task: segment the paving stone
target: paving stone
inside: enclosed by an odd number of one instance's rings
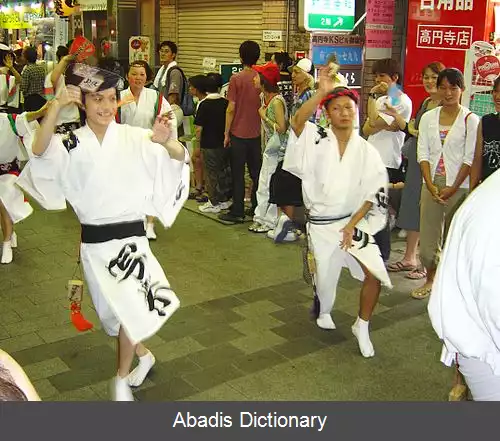
[[[52,385],[48,379],[42,379],[38,380],[32,381],[33,386],[40,397],[42,401],[50,401],[52,397],[55,397],[58,393],[57,389]]]
[[[193,336],[193,339],[205,347],[214,346],[221,343],[230,342],[244,336],[244,334],[238,331],[232,327],[228,324],[224,324],[222,325],[217,325],[208,330],[204,333]]]
[[[301,337],[273,347],[273,351],[274,351],[285,357],[289,359],[294,359],[317,351],[325,348],[327,346],[325,344],[317,340],[310,337]],[[340,335],[338,332],[336,335]]]
[[[165,342],[153,348],[153,352],[156,359],[161,362],[169,361],[174,359],[183,357],[190,354],[204,349],[204,347],[194,339],[191,337],[187,337],[171,342]]]
[[[51,397],[51,401],[61,402],[74,401],[88,401],[92,402],[97,401],[103,401],[91,388],[87,386],[87,387],[80,388],[72,390],[66,390],[62,393]]]
[[[232,345],[228,343],[219,345],[190,354],[188,357],[193,361],[199,366],[203,368],[210,367],[214,365],[230,361],[240,356],[244,355],[244,353]]]
[[[189,384],[184,380],[180,378],[172,378],[160,384],[138,391],[135,395],[139,401],[144,401],[153,402],[176,401],[187,397],[199,392],[196,388]]]
[[[206,368],[198,372],[190,373],[182,376],[185,381],[201,391],[207,390],[219,385],[243,376],[243,372],[233,366],[225,364],[217,365]]]
[[[64,372],[68,372],[70,369],[67,364],[63,362],[60,358],[54,358],[46,360],[40,362],[27,365],[23,367],[26,374],[31,381],[46,379],[50,377]]]
[[[257,352],[252,353],[234,360],[233,365],[242,371],[248,374],[260,371],[277,365],[288,361],[285,357],[278,353],[270,349],[264,349]]]
[[[2,340],[10,338],[11,336],[4,326],[1,326],[0,324],[0,340]]]
[[[219,311],[231,309],[235,307],[240,306],[245,303],[236,296],[227,296],[229,297],[224,297],[217,299],[211,300],[199,305],[201,307],[208,310],[215,311]]]
[[[284,324],[283,322],[271,316],[263,314],[261,317],[248,318],[243,321],[231,324],[231,327],[239,331],[248,336],[256,333],[260,333],[265,331],[279,326]]]
[[[60,311],[57,313],[48,315],[43,317],[35,318],[28,320],[24,319],[23,321],[14,323],[6,324],[4,326],[11,336],[16,336],[53,328],[54,326],[58,328],[66,325],[70,324],[70,320],[69,311]]]
[[[202,370],[198,365],[187,356],[181,357],[162,363],[156,363],[150,373],[149,377],[154,384],[161,384],[173,378],[182,377],[186,374],[193,372],[198,372]]]
[[[271,331],[262,331],[258,333],[254,332],[250,334],[246,337],[239,338],[231,342],[231,344],[242,351],[246,354],[252,354],[261,350],[285,343],[287,342],[287,340],[277,335]]]
[[[19,322],[22,320],[20,316],[13,310],[9,308],[5,307],[5,308],[0,309],[0,324],[4,325],[4,326],[8,324]]]
[[[99,364],[85,369],[76,369],[58,374],[50,377],[50,381],[58,391],[62,393],[82,388],[85,388],[92,384],[105,380],[111,379],[116,373],[116,366],[108,364],[107,366]]]
[[[244,305],[234,307],[232,310],[246,318],[261,318],[261,317],[274,312],[282,310],[282,308],[274,303],[270,300],[262,300],[251,303],[243,304]]]
[[[5,339],[1,340],[1,349],[9,353],[13,353],[17,351],[20,351],[38,346],[43,345],[44,341],[35,333],[30,333],[19,336]]]

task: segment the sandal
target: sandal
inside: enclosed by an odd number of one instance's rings
[[[387,268],[389,272],[415,271],[418,268],[414,265],[408,264],[403,263],[403,261],[399,261],[388,265]]]
[[[188,199],[195,199],[199,197],[203,194],[203,190],[201,189],[195,189],[189,193],[189,195]]]
[[[422,300],[428,298],[431,293],[432,289],[433,288],[425,285],[424,286],[414,290],[411,294],[411,297],[415,299]]]
[[[257,233],[266,233],[272,229],[264,225],[259,225],[254,231]]]
[[[418,269],[418,268],[408,273],[405,277],[412,280],[420,280],[426,278],[427,274],[426,270],[424,269]]]
[[[249,231],[254,232],[258,232],[258,229],[262,227],[262,225],[257,222],[253,222],[248,228]]]

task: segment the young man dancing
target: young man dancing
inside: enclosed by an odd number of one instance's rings
[[[179,307],[179,301],[170,286],[160,265],[150,249],[144,228],[144,220],[147,215],[156,217],[166,226],[170,226],[187,198],[189,189],[189,158],[183,146],[176,140],[170,138],[171,131],[170,122],[166,116],[159,116],[151,130],[114,123],[118,100],[117,85],[120,79],[117,75],[101,69],[75,63],[66,74],[66,88],[51,106],[35,136],[32,146],[33,156],[21,174],[18,184],[38,201],[45,209],[60,210],[66,208],[66,200],[71,204],[82,226],[80,253],[84,274],[97,312],[105,330],[111,336],[118,337],[118,371],[113,383],[113,400],[118,401],[134,401],[130,386],[140,385],[155,362],[154,356],[141,342],[155,334]],[[84,126],[65,135],[54,135],[55,124],[61,111],[73,103],[85,108],[86,122]],[[138,368],[129,373],[135,354],[139,357]]]
[[[373,357],[375,352],[369,336],[369,322],[378,300],[382,284],[392,286],[378,247],[372,236],[384,227],[386,220],[388,175],[379,153],[353,130],[357,110],[358,98],[356,93],[344,87],[335,87],[332,79],[323,71],[317,93],[301,107],[294,119],[283,168],[301,179],[305,206],[307,210],[307,228],[310,248],[314,257],[314,264],[315,304],[317,315],[317,325],[323,329],[332,330],[336,328],[331,316],[336,294],[336,290],[342,267],[348,267],[353,277],[363,281],[360,297],[359,317],[351,328],[358,341],[360,350],[364,357]],[[319,105],[325,107],[330,123],[330,128],[324,129],[308,121]]]

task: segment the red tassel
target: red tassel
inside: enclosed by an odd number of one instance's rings
[[[74,301],[71,305],[71,320],[73,324],[78,331],[83,332],[89,330],[93,328],[93,324],[85,319],[81,311],[81,305]]]

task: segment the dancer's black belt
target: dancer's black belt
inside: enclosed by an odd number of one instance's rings
[[[95,243],[102,243],[117,239],[123,239],[136,236],[141,237],[145,236],[144,221],[135,221],[133,222],[99,225],[81,225],[81,242],[90,244]]]
[[[335,217],[327,216],[307,216],[307,222],[314,225],[328,225],[333,223],[337,221],[343,220],[351,217],[353,215],[351,214],[347,215]]]

